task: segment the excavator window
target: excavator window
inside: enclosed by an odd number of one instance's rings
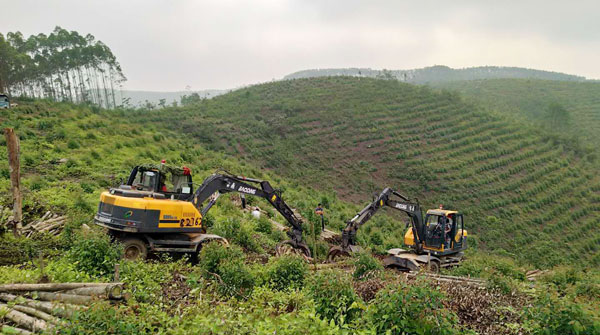
[[[148,191],[153,192],[156,184],[156,181],[158,177],[158,173],[153,171],[141,171],[141,173],[138,173],[132,186],[139,190]]]

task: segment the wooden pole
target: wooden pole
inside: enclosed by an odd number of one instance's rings
[[[4,132],[6,140],[8,152],[9,168],[12,187],[13,203],[13,233],[18,236],[22,228],[22,200],[20,186],[20,165],[19,156],[20,154],[19,141],[17,136],[12,128],[5,128]]]
[[[119,267],[120,267],[119,263],[117,263],[115,264],[114,275],[114,282],[118,283],[120,279],[120,271]]]

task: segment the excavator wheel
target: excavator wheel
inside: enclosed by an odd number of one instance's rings
[[[342,257],[349,257],[350,253],[344,250],[341,247],[337,246],[333,246],[329,251],[327,256],[327,260],[330,264],[331,263],[335,262],[337,258],[338,259]]]
[[[129,260],[146,259],[148,252],[147,246],[145,242],[138,238],[127,238],[119,240],[123,247],[123,258]]]
[[[289,255],[301,255],[307,259],[311,257],[311,252],[307,245],[300,243],[295,247],[293,242],[291,240],[287,240],[280,243],[276,246],[276,256]]]
[[[436,274],[440,273],[440,262],[438,261],[433,260],[428,264],[430,265],[424,264],[423,263],[423,267],[431,272]]]

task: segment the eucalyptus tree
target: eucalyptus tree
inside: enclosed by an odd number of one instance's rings
[[[116,58],[108,46],[90,34],[83,36],[75,31],[68,31],[57,26],[49,35],[43,34],[33,35],[26,38],[19,32],[9,32],[5,38],[0,33],[0,91],[9,93],[14,96],[25,96],[37,98],[46,98],[58,101],[83,102],[92,103],[109,108],[118,106],[114,88],[119,88],[126,79]]]

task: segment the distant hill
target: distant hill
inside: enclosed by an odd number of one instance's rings
[[[529,78],[550,80],[571,81],[585,81],[585,77],[578,76],[555,72],[546,71],[515,67],[505,67],[489,66],[455,69],[445,66],[437,65],[435,66],[409,70],[376,70],[368,68],[313,69],[300,71],[287,75],[282,79],[291,79],[332,76],[352,76],[361,77],[384,78],[387,76],[406,82],[418,84],[423,84],[464,80],[492,79],[497,78]]]
[[[145,105],[147,101],[154,105],[158,105],[161,99],[165,99],[166,104],[172,104],[174,101],[178,103],[180,102],[182,96],[197,93],[202,98],[211,98],[215,96],[229,92],[229,90],[208,89],[210,90],[192,91],[183,91],[167,92],[147,91],[125,90],[122,91],[123,99],[129,98],[129,105],[134,106],[140,106]]]
[[[444,89],[457,91],[461,94],[474,102],[506,115],[523,118],[538,125],[547,126],[552,131],[568,132],[595,145],[600,144],[600,138],[598,134],[600,130],[600,82],[596,81],[575,82],[569,81],[557,81],[530,79],[489,79],[487,80],[471,80],[437,83],[432,86]],[[549,107],[552,103],[557,103],[565,107],[570,116],[569,122],[558,129],[550,124],[548,113]]]

